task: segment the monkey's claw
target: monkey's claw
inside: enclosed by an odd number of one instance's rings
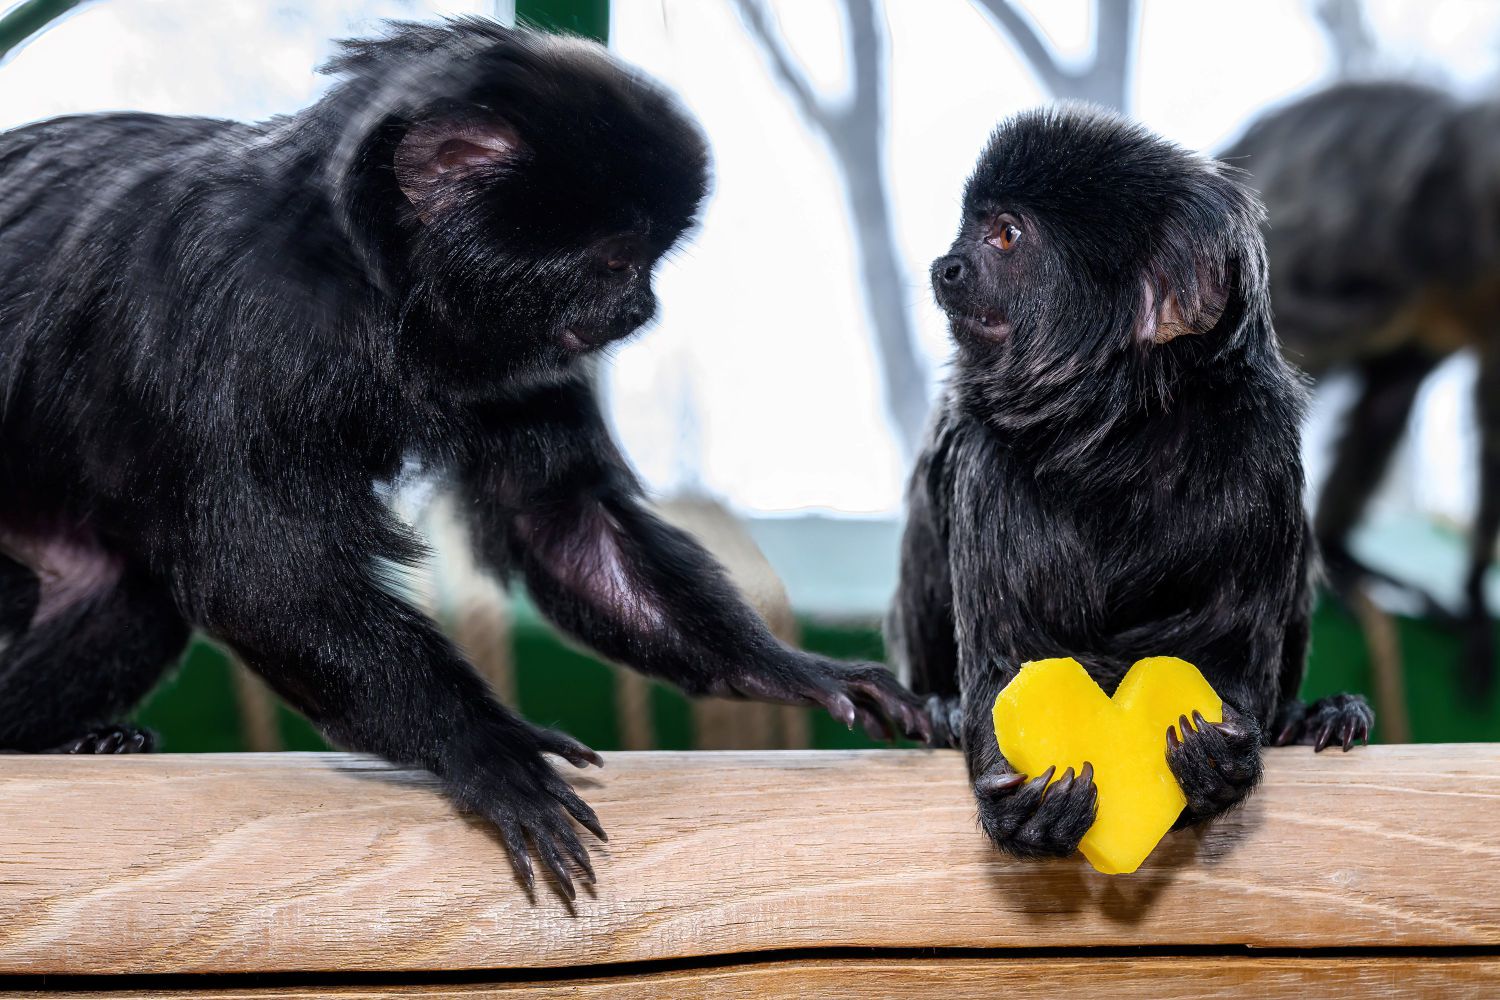
[[[890,670],[879,664],[845,662],[805,653],[793,653],[771,669],[731,676],[712,685],[710,693],[773,702],[821,706],[851,729],[857,721],[875,739],[895,740],[899,734],[924,743],[932,737],[933,725],[920,698],[905,688]]]
[[[1092,763],[1086,763],[1076,777],[1071,767],[1049,787],[1055,767],[1031,780],[1010,770],[1003,763],[975,779],[974,791],[979,807],[979,820],[984,831],[1000,850],[1017,858],[1065,857],[1076,851],[1083,836],[1094,822],[1097,809],[1097,787],[1094,783]]]
[[[558,730],[532,726],[532,733],[536,740],[540,751],[562,757],[574,766],[581,769],[591,765],[602,768],[605,764],[599,754],[569,735]]]
[[[1356,743],[1367,744],[1374,719],[1373,710],[1362,696],[1344,693],[1321,699],[1309,706],[1295,701],[1283,707],[1273,728],[1274,736],[1269,742],[1274,746],[1311,745],[1317,753],[1337,743],[1347,753]]]
[[[461,806],[488,819],[497,829],[508,851],[514,871],[530,897],[535,898],[535,877],[532,858],[534,853],[553,878],[557,891],[570,903],[577,897],[570,865],[590,885],[596,877],[588,854],[569,819],[576,822],[602,841],[608,840],[596,814],[541,756],[541,752],[558,754],[578,766],[601,762],[592,750],[562,733],[537,727],[528,727],[537,740],[534,749],[508,747],[479,757],[480,763],[471,768],[461,768],[447,779],[451,791]]]
[[[47,753],[90,755],[147,753],[154,749],[155,737],[149,730],[127,725],[115,725],[92,731],[52,749]]]
[[[1176,729],[1169,727],[1166,734],[1166,755],[1168,764],[1187,798],[1187,806],[1176,824],[1177,828],[1197,823],[1222,813],[1242,802],[1261,777],[1262,765],[1260,755],[1261,733],[1254,721],[1225,704],[1222,723],[1210,723],[1196,710],[1190,723],[1186,716],[1180,716]]]

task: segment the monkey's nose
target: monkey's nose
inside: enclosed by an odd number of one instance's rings
[[[971,268],[963,256],[951,254],[938,259],[932,266],[931,273],[934,289],[941,301],[950,296],[964,293],[967,289],[971,275]]]

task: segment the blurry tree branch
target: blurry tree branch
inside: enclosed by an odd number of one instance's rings
[[[1335,60],[1337,77],[1341,79],[1368,77],[1378,70],[1379,58],[1378,44],[1365,18],[1362,0],[1318,0],[1314,7],[1314,12],[1325,33]]]
[[[742,18],[771,63],[773,71],[779,83],[793,95],[800,113],[825,134],[837,125],[832,121],[836,114],[822,104],[806,78],[795,65],[784,41],[771,23],[771,15],[759,0],[734,0]]]
[[[29,39],[39,33],[49,24],[81,4],[85,0],[24,0],[0,18],[0,61],[16,50]]]
[[[905,459],[910,460],[919,448],[928,410],[927,367],[917,348],[916,332],[911,317],[907,275],[903,267],[892,216],[884,146],[887,54],[876,0],[845,0],[849,36],[847,49],[851,72],[850,97],[835,104],[818,95],[802,68],[796,64],[765,0],[732,0],[745,25],[769,61],[772,74],[791,95],[798,111],[830,148],[841,175],[858,250],[863,292],[881,366],[885,404]]]
[[[1123,112],[1128,111],[1129,77],[1136,18],[1136,0],[1096,0],[1094,7],[1094,52],[1089,64],[1075,69],[1064,65],[1044,39],[1033,21],[1023,13],[1015,0],[973,0],[976,4],[1009,36],[1049,93],[1056,98],[1085,100]]]

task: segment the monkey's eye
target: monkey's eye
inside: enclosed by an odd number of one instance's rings
[[[1023,232],[1015,218],[1007,214],[1003,214],[993,219],[984,242],[1004,252],[1009,252],[1022,240]]]

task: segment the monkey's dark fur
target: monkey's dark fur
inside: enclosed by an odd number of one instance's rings
[[[1441,91],[1413,84],[1361,83],[1333,87],[1267,114],[1222,156],[1250,173],[1268,211],[1266,230],[1277,328],[1292,360],[1315,375],[1349,364],[1361,378],[1361,394],[1350,413],[1315,515],[1316,533],[1335,585],[1343,591],[1372,573],[1349,554],[1348,540],[1396,449],[1421,384],[1442,359],[1465,346],[1478,350],[1480,372],[1475,395],[1482,444],[1479,460],[1480,501],[1472,529],[1465,589],[1465,684],[1480,695],[1493,684],[1493,631],[1484,598],[1484,582],[1500,532],[1500,102],[1464,103]]]
[[[1092,822],[1097,793],[1087,769],[1044,790],[1048,776],[1017,776],[999,752],[990,720],[994,698],[1025,660],[1074,655],[1111,694],[1130,664],[1146,655],[1176,655],[1197,664],[1226,702],[1223,725],[1201,725],[1161,747],[1189,800],[1182,822],[1205,820],[1240,801],[1259,779],[1261,741],[1344,744],[1364,738],[1373,718],[1362,700],[1344,695],[1307,706],[1297,700],[1308,639],[1310,543],[1303,506],[1298,434],[1304,387],[1280,355],[1271,324],[1258,204],[1229,171],[1103,112],[1068,108],[1020,115],[995,131],[966,187],[960,232],[949,253],[932,266],[933,286],[956,339],[955,371],[910,485],[899,591],[888,626],[893,648],[917,691],[930,693],[936,733],[965,750],[984,830],[1000,848],[1020,856],[1068,855]]]
[[[329,95],[301,113],[259,124],[135,114],[90,115],[43,122],[0,136],[0,748],[27,750],[140,750],[141,737],[115,725],[180,653],[193,625],[224,641],[337,743],[435,771],[457,803],[494,821],[529,889],[533,850],[571,898],[571,865],[593,877],[568,815],[602,837],[596,816],[541,756],[550,751],[582,767],[599,757],[568,736],[531,725],[497,703],[455,648],[387,586],[388,569],[420,554],[371,487],[415,454],[460,490],[479,552],[498,575],[521,574],[545,614],[603,654],[697,692],[824,705],[845,721],[926,733],[921,705],[878,665],[836,663],[779,645],[695,542],[650,515],[602,420],[582,359],[652,317],[651,269],[691,224],[707,186],[707,151],[698,129],[663,91],[611,62],[600,47],[464,20],[441,26],[396,25],[384,40],[348,42],[329,68],[341,78]]]

